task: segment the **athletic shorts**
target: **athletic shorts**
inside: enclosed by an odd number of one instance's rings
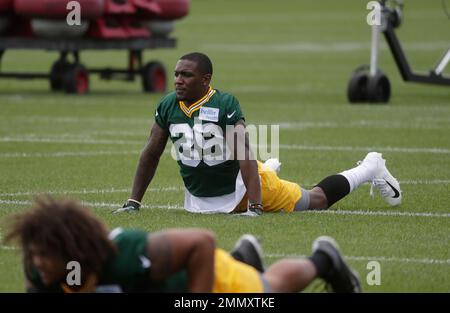
[[[215,256],[215,269],[213,292],[216,293],[262,293],[268,291],[268,287],[267,283],[263,281],[263,277],[256,269],[251,266],[236,260],[228,253],[221,249],[216,249]]]
[[[300,199],[302,195],[301,189],[299,185],[279,178],[274,170],[266,166],[262,162],[258,161],[258,171],[260,178],[263,209],[264,207],[264,212],[280,212],[278,211],[291,212],[294,210],[295,205]],[[243,196],[245,197],[233,212],[245,212],[247,209],[247,196]]]

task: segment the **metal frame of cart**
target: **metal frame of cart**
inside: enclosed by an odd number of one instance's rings
[[[44,73],[18,72],[0,72],[0,78],[35,79],[49,79],[51,90],[56,91],[62,90],[68,93],[84,94],[89,90],[89,74],[94,73],[99,74],[101,79],[119,79],[127,81],[134,81],[137,76],[141,76],[143,91],[148,92],[162,92],[166,91],[167,80],[166,71],[162,63],[153,60],[143,65],[142,51],[146,49],[165,48],[175,48],[176,40],[172,38],[124,39],[58,39],[7,37],[0,37],[0,66],[5,50],[17,49],[58,51],[60,56],[52,65],[50,72]],[[86,68],[80,61],[80,54],[81,50],[128,50],[128,68]],[[68,62],[69,54],[73,55],[73,62]]]

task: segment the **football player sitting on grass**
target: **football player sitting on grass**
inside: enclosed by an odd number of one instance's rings
[[[37,198],[33,207],[26,212],[14,217],[5,238],[6,243],[17,238],[23,252],[27,292],[216,292],[221,293],[244,292],[299,292],[317,278],[323,278],[334,292],[360,292],[361,288],[357,274],[347,265],[339,251],[337,244],[329,237],[319,237],[313,242],[312,254],[309,258],[280,260],[264,270],[261,248],[255,237],[251,235],[241,237],[231,254],[216,247],[214,234],[207,230],[197,229],[173,229],[153,233],[137,230],[126,230],[117,228],[109,232],[104,224],[85,207],[75,201],[62,199],[56,200],[50,197]],[[70,267],[77,263],[79,267]]]
[[[210,85],[213,71],[210,59],[202,53],[191,53],[181,57],[174,68],[175,91],[165,96],[158,105],[155,114],[155,120],[148,141],[141,154],[135,175],[130,197],[123,206],[114,212],[138,212],[143,197],[155,173],[161,156],[170,137],[174,147],[174,156],[178,163],[185,188],[184,207],[187,211],[198,213],[237,213],[255,216],[265,212],[290,212],[328,208],[364,183],[371,182],[391,206],[400,204],[402,196],[399,183],[388,170],[380,153],[371,152],[355,167],[325,178],[310,190],[302,188],[296,183],[280,179],[277,175],[280,167],[278,160],[271,159],[264,164],[256,160],[250,148],[248,132],[246,132],[245,119],[238,100],[232,94],[215,89]]]

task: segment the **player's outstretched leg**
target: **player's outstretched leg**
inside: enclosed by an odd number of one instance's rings
[[[321,278],[325,280],[330,287],[331,291],[343,293],[354,293],[361,292],[360,282],[357,273],[352,270],[345,262],[339,250],[337,245],[332,238],[323,236],[316,239],[313,244],[313,252],[311,256],[307,258],[285,258],[274,263],[262,274],[263,278],[267,284],[270,292],[300,292],[310,285],[316,278]]]
[[[320,182],[311,190],[303,190],[302,199],[296,205],[295,209],[298,211],[310,209],[325,209],[330,207],[335,203],[343,198],[364,183],[371,182],[374,187],[378,188],[385,201],[392,205],[398,205],[401,201],[401,192],[399,183],[396,178],[392,176],[386,166],[386,160],[382,159],[382,154],[377,152],[369,152],[363,160],[358,162],[356,167],[342,172],[338,174],[329,176],[324,179]]]

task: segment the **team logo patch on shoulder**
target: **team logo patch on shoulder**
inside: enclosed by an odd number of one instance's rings
[[[218,122],[219,118],[219,109],[217,108],[201,107],[200,110],[199,115],[199,119],[207,121]]]

